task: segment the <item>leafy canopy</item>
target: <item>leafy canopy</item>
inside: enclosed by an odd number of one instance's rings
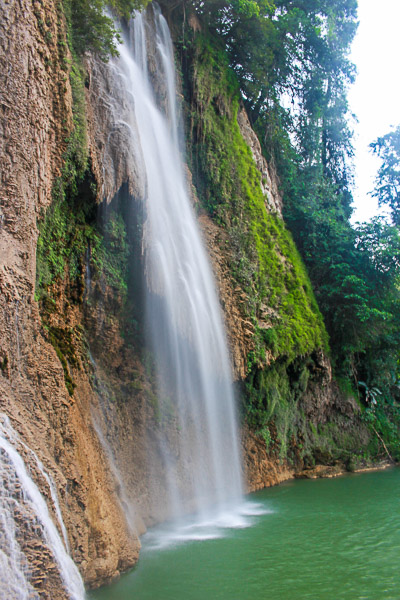
[[[395,130],[379,138],[370,145],[374,153],[382,159],[381,167],[379,168],[376,180],[376,187],[373,196],[377,197],[380,205],[387,205],[391,211],[392,220],[398,227],[400,224],[400,125]]]
[[[63,5],[69,27],[70,42],[77,55],[81,55],[88,51],[99,54],[104,61],[109,56],[115,56],[117,52],[117,41],[121,41],[113,19],[108,11],[110,10],[118,17],[128,19],[134,10],[141,10],[152,0],[63,0]]]

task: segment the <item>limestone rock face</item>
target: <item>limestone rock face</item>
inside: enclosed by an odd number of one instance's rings
[[[128,536],[125,520],[115,494],[115,486],[91,422],[90,405],[97,403],[80,356],[76,376],[77,387],[73,399],[65,388],[63,369],[42,325],[37,304],[34,299],[36,268],[37,219],[51,203],[54,180],[60,173],[65,142],[72,125],[71,92],[66,61],[67,55],[61,58],[59,48],[66,48],[63,18],[57,11],[57,2],[50,0],[42,2],[2,0],[0,14],[0,129],[1,135],[0,164],[0,357],[3,367],[0,372],[0,412],[9,416],[13,425],[27,445],[35,451],[46,468],[55,480],[73,557],[87,582],[93,584],[110,579],[120,570],[134,563],[137,557],[139,545],[136,538]],[[73,325],[74,314],[66,309],[61,295],[60,303],[65,328]],[[64,597],[64,592],[60,589],[50,592],[53,599]]]
[[[243,429],[242,440],[245,474],[247,486],[247,492],[253,492],[268,487],[276,485],[293,477],[296,469],[285,462],[281,462],[268,454],[264,440],[252,432],[247,427]]]
[[[218,227],[207,215],[203,214],[198,218],[211,261],[218,290],[225,323],[227,339],[232,363],[233,376],[235,381],[244,381],[247,371],[247,355],[253,348],[253,338],[254,328],[252,323],[243,316],[242,305],[246,303],[247,298],[239,288],[234,286],[229,269],[229,251],[225,243],[227,238],[225,231],[220,227]]]
[[[279,181],[275,170],[267,162],[262,153],[261,146],[258,138],[251,126],[248,116],[243,106],[238,112],[237,119],[241,133],[244,139],[252,152],[253,158],[261,176],[261,187],[264,195],[266,207],[269,212],[273,212],[282,216],[282,197],[279,191]]]
[[[91,57],[87,59],[86,66],[88,70],[87,100],[89,146],[92,163],[92,168],[97,182],[99,202],[105,200],[109,203],[124,183],[128,184],[130,194],[137,198],[143,198],[145,194],[146,182],[141,148],[134,115],[131,110],[131,104],[127,95],[126,88],[122,87],[118,78],[113,77],[115,66],[111,64],[105,64]]]

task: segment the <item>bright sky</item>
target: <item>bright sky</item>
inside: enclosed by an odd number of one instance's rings
[[[358,73],[356,82],[349,92],[350,107],[360,123],[355,124],[355,185],[354,196],[356,208],[352,222],[368,220],[378,212],[377,201],[367,194],[374,188],[374,179],[381,162],[369,152],[368,145],[378,137],[384,135],[392,128],[400,124],[400,70],[399,66],[400,54],[400,0],[358,0],[359,28],[352,47],[351,60],[355,63]]]

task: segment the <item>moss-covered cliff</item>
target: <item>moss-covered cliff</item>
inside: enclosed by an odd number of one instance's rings
[[[329,362],[329,343],[323,320],[317,305],[305,267],[282,217],[278,173],[262,157],[260,145],[255,142],[240,96],[239,87],[224,50],[194,21],[190,32],[186,33],[185,48],[178,44],[186,106],[186,117],[188,136],[188,155],[202,211],[206,211],[215,224],[212,242],[215,252],[224,257],[224,287],[234,291],[237,308],[234,319],[228,313],[226,319],[233,349],[240,341],[245,349],[244,368],[236,370],[237,377],[242,381],[241,390],[244,422],[265,444],[266,453],[283,463],[288,460],[294,470],[320,462],[332,462],[339,459],[352,463],[368,452],[369,434],[361,422],[357,402],[333,382]],[[240,322],[245,324],[240,337]]]

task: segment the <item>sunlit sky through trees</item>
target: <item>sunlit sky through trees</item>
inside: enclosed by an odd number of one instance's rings
[[[377,201],[368,194],[373,188],[376,172],[380,164],[379,159],[372,155],[367,146],[377,138],[389,132],[391,128],[400,124],[400,71],[399,67],[400,49],[400,0],[358,0],[360,25],[352,47],[351,59],[356,65],[358,73],[356,82],[349,92],[350,108],[359,121],[355,126],[355,185],[354,196],[356,209],[352,221],[365,221],[378,213]]]

